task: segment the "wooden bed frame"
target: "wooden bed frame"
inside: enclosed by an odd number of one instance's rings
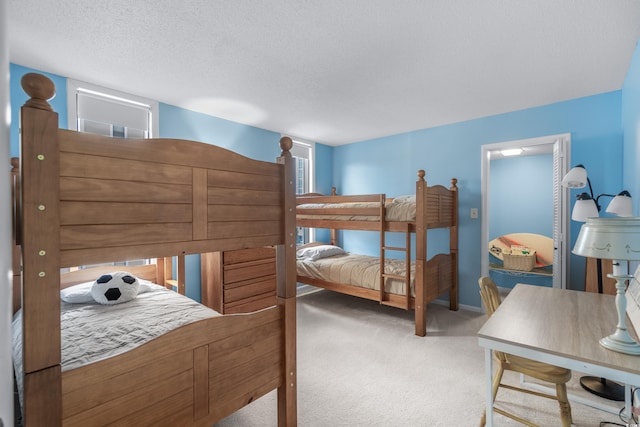
[[[415,298],[412,298],[407,286],[411,278],[405,277],[406,296],[395,295],[379,290],[360,288],[346,284],[330,282],[298,275],[298,282],[372,300],[378,301],[382,304],[407,309],[415,309],[415,335],[426,336],[426,305],[445,293],[449,292],[449,306],[451,310],[458,310],[458,196],[457,179],[452,179],[450,189],[440,185],[428,186],[425,180],[425,170],[419,170],[416,185],[416,221],[386,221],[385,216],[385,207],[392,199],[382,194],[347,196],[338,196],[333,189],[331,196],[307,194],[296,197],[297,226],[302,227],[331,229],[331,244],[336,244],[336,229],[375,231],[380,232],[380,260],[383,267],[385,260],[385,251],[401,251],[405,253],[405,261],[408,266],[411,261],[411,235],[415,234],[416,247]],[[448,228],[450,236],[449,254],[437,254],[427,261],[427,229]],[[301,208],[300,205],[316,203],[321,204],[348,203],[366,203],[375,205],[369,207],[337,208]],[[385,232],[400,232],[405,234],[406,240],[405,248],[389,247],[385,244]],[[321,219],[326,215],[347,215],[377,217],[375,221],[361,220]],[[381,284],[386,275],[381,267]]]
[[[209,144],[174,139],[122,140],[58,129],[58,117],[47,102],[56,92],[50,79],[33,73],[23,76],[22,86],[31,98],[21,109],[21,180],[17,189],[16,236],[21,249],[24,375],[24,399],[23,418],[26,426],[142,425],[184,425],[209,426],[270,391],[278,389],[278,425],[296,426],[296,334],[295,211],[294,173],[289,138],[281,138],[282,153],[275,163],[257,161]],[[60,268],[81,265],[275,245],[277,249],[277,305],[254,313],[214,317],[185,325],[122,355],[74,369],[61,372],[60,288],[85,279],[80,272],[61,281]],[[158,273],[147,271],[142,277],[159,277]]]

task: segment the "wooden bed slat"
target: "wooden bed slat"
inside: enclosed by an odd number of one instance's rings
[[[69,378],[63,373],[62,389],[63,397],[63,413],[65,418],[74,416],[88,409],[136,392],[140,384],[151,384],[169,376],[177,371],[184,372],[192,370],[194,357],[192,351],[183,351],[167,357],[160,358],[155,362],[156,366],[154,370],[138,368],[112,374],[113,376],[105,375],[98,388],[86,382],[79,377]]]
[[[276,235],[281,231],[281,222],[275,221],[228,221],[226,222],[208,222],[208,237],[212,239],[215,238],[221,238],[225,239],[246,236],[253,236]]]
[[[109,225],[88,225],[66,226],[61,227],[60,231],[61,249],[66,250],[101,247],[114,247],[132,245],[150,244],[166,242],[179,242],[187,239],[191,240],[192,230],[192,223],[138,224],[134,227],[119,224]]]
[[[60,205],[62,225],[84,225],[100,223],[105,224],[131,224],[135,222],[142,223],[190,223],[196,219],[190,204],[156,203],[141,203],[97,202],[83,201],[75,202],[71,201],[67,202],[63,201]]]
[[[192,203],[191,181],[190,185],[170,184],[150,182],[127,181],[114,179],[108,180],[101,180],[89,178],[61,177],[60,182],[60,196],[62,200],[114,202],[162,203]]]
[[[62,153],[60,160],[60,175],[66,177],[72,177],[106,179],[116,179],[124,181],[134,181],[173,184],[191,185],[192,168],[185,166],[179,166],[126,159],[70,153]],[[113,176],[113,171],[118,171],[117,176]]]
[[[217,205],[211,205],[208,211],[207,219],[212,222],[229,221],[252,221],[277,220],[281,218],[282,212],[281,206],[264,206],[255,204],[233,205],[225,205],[219,204]]]
[[[139,388],[130,393],[118,397],[72,416],[63,418],[65,425],[82,427],[93,424],[109,425],[123,418],[137,415],[138,408],[144,408],[156,401],[166,400],[171,401],[182,391],[189,392],[182,405],[191,405],[193,400],[193,371],[189,370],[178,373],[173,373],[169,377],[159,378],[157,382],[146,384],[144,388]]]
[[[246,190],[240,193],[235,189],[231,189],[215,187],[208,187],[208,202],[210,205],[225,204],[248,205],[264,205],[281,206],[280,194],[276,191]]]
[[[74,266],[132,259],[139,259],[142,253],[144,257],[153,258],[163,257],[169,254],[196,254],[219,251],[278,245],[281,240],[280,234],[265,236],[244,236],[240,239],[236,237],[230,238],[217,238],[200,241],[183,241],[172,243],[155,243],[147,245],[138,245],[114,247],[107,247],[67,250],[61,253],[61,267],[70,267]]]
[[[208,186],[213,187],[235,189],[237,194],[237,189],[247,189],[259,191],[279,191],[280,183],[276,177],[257,174],[232,172],[219,170],[208,170],[207,181]]]

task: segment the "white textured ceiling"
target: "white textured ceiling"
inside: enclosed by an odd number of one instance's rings
[[[545,0],[525,1],[503,0],[251,0],[8,0],[10,62],[81,80],[242,123],[330,145],[337,145],[472,119],[621,89],[640,33],[640,0]]]

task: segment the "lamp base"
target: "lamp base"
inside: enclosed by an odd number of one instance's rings
[[[624,386],[616,382],[610,381],[604,378],[591,376],[584,376],[580,378],[580,383],[583,388],[591,393],[603,398],[615,401],[625,401],[625,395]]]
[[[640,345],[628,336],[625,330],[625,334],[617,334],[621,330],[617,330],[616,333],[603,338],[600,340],[600,344],[604,347],[611,350],[622,353],[632,355],[640,355]]]
[[[640,346],[629,334],[627,330],[625,321],[627,304],[625,292],[626,288],[625,281],[633,279],[633,276],[627,274],[621,275],[615,275],[611,274],[610,277],[616,280],[616,293],[615,302],[618,318],[618,322],[614,333],[600,340],[600,344],[606,348],[618,352],[631,355],[640,355]]]

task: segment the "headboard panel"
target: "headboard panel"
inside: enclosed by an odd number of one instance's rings
[[[121,140],[92,135],[85,142],[76,131],[59,130],[60,183],[59,194],[61,218],[60,241],[61,267],[128,259],[132,256],[158,257],[174,254],[185,254],[224,249],[233,249],[280,244],[284,243],[281,205],[282,171],[279,165],[250,159],[216,146],[173,139]]]

